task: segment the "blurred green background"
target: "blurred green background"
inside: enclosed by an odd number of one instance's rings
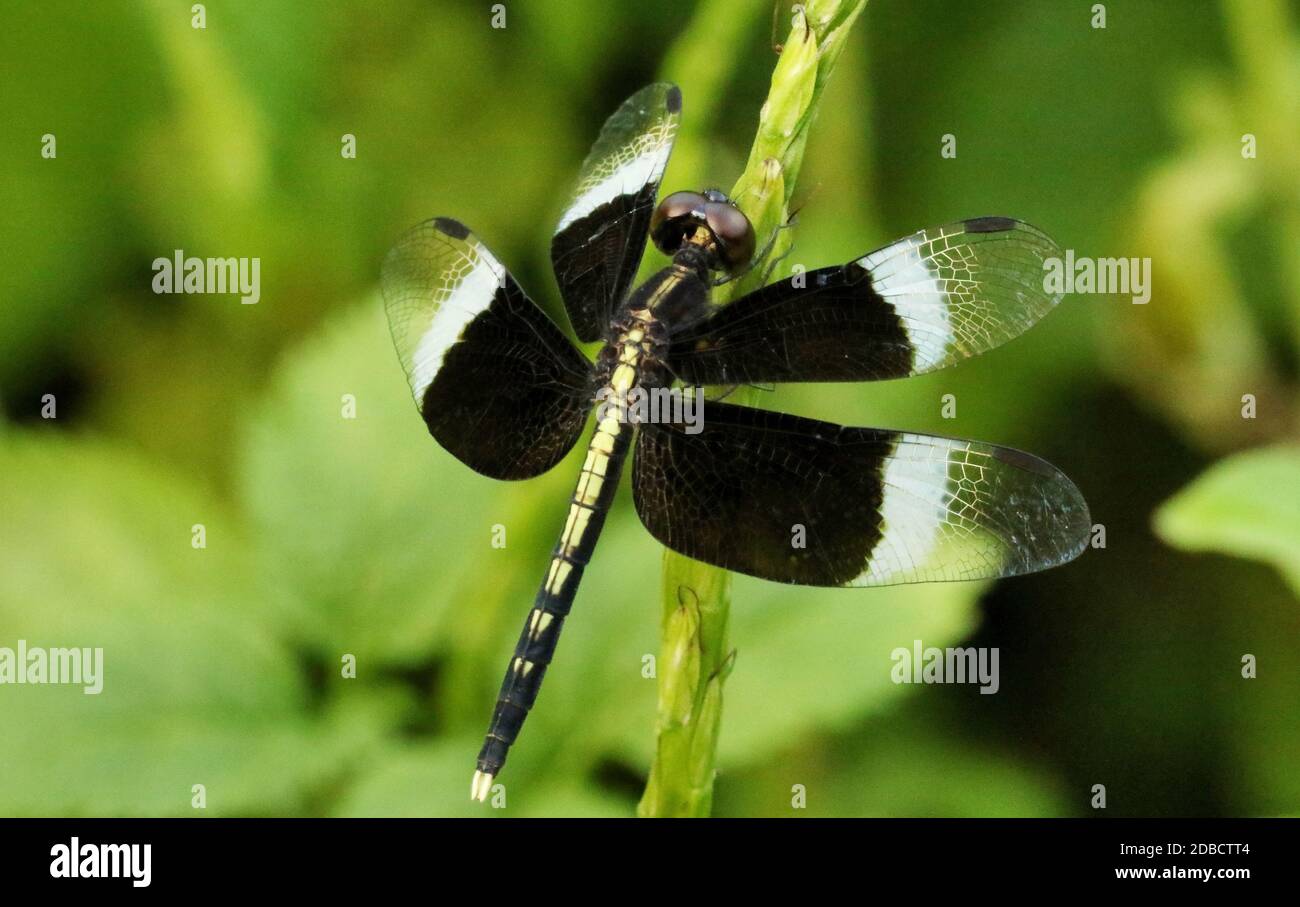
[[[187,2],[55,2],[0,8],[0,267],[0,645],[104,647],[104,693],[63,686],[0,686],[0,815],[631,815],[652,755],[655,685],[641,674],[643,654],[658,652],[660,552],[622,496],[589,570],[545,689],[505,773],[509,805],[500,812],[469,803],[468,781],[502,671],[562,521],[577,463],[525,484],[493,483],[460,466],[425,434],[390,345],[375,285],[382,256],[402,229],[436,214],[471,224],[539,302],[564,324],[547,258],[549,236],[578,166],[604,118],[635,88],[662,76],[684,86],[685,132],[664,188],[731,184],[743,166],[772,67],[772,6],[763,0],[612,4],[598,0],[506,2],[507,28],[493,30],[489,2],[209,2],[199,30]],[[736,667],[726,689],[716,815],[1277,815],[1300,811],[1300,391],[1300,10],[1294,2],[1111,0],[1103,30],[1087,2],[871,0],[848,42],[818,116],[795,199],[803,204],[788,265],[836,264],[919,228],[986,213],[1019,216],[1083,256],[1150,256],[1155,276],[1148,306],[1122,296],[1076,295],[1022,339],[953,370],[876,386],[789,386],[761,396],[762,405],[828,420],[974,437],[1032,450],[1060,466],[1084,491],[1107,542],[1064,569],[1007,582],[873,590],[806,590],[738,579],[732,607]],[[1001,690],[891,684],[889,651],[914,641],[1000,647]],[[260,256],[262,297],[153,295],[151,261],[177,248],[196,256]],[[692,118],[693,84],[722,87],[710,116]],[[956,395],[957,419],[941,418],[940,395]],[[56,395],[57,419],[40,418],[44,394]],[[1094,784],[1106,785],[1107,809],[1090,808]],[[341,418],[342,395],[356,395],[357,418]],[[794,784],[806,786],[807,809],[790,808]],[[206,786],[207,810],[191,808],[194,784]],[[944,134],[956,136],[957,158],[939,156]],[[342,135],[356,135],[356,159],[340,155]],[[343,655],[357,657],[356,679],[340,676]],[[56,136],[57,158],[40,156],[44,134]],[[496,523],[508,529],[506,549],[489,544]],[[1256,679],[1241,677],[1244,654],[1258,659]],[[195,523],[206,526],[207,548],[190,546]],[[1258,157],[1241,156],[1245,133],[1256,135]],[[1257,417],[1242,418],[1243,394],[1256,396]]]

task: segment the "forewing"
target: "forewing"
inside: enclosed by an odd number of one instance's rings
[[[543,473],[560,460],[575,442],[583,427],[591,400],[590,365],[556,325],[526,295],[497,259],[461,223],[440,217],[417,226],[403,236],[385,259],[382,282],[387,317],[397,353],[429,431],[447,450],[476,471],[500,479],[523,479]]]
[[[552,263],[564,302],[576,335],[585,342],[603,338],[615,308],[626,293],[639,267],[661,178],[672,149],[680,117],[681,95],[677,86],[659,82],[636,92],[609,118],[582,167],[577,187],[557,226],[551,246]]]
[[[633,491],[638,512],[649,531],[667,547],[703,562],[769,580],[813,586],[874,586],[918,582],[983,579],[1031,573],[1068,562],[1084,550],[1091,525],[1086,503],[1070,479],[1045,461],[1019,451],[978,442],[867,428],[853,428],[729,404],[705,403],[701,432],[689,435],[681,424],[641,425],[633,473]]]
[[[709,318],[674,337],[668,359],[673,372],[685,382],[697,384],[875,380],[902,377],[936,370],[996,347],[1024,332],[1057,304],[1062,294],[1045,290],[1044,262],[1062,254],[1055,242],[1035,227],[1009,218],[985,217],[920,231],[844,265],[798,274],[717,309]]]

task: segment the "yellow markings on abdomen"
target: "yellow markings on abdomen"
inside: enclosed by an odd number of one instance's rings
[[[615,437],[622,428],[615,419],[610,418],[603,421],[595,433],[589,446],[587,458],[577,484],[561,539],[560,550],[563,555],[570,556],[580,545],[589,524],[591,515],[598,504],[604,485],[610,456],[613,450]],[[559,568],[552,566],[552,578]]]
[[[580,477],[575,494],[575,500],[579,503],[589,506],[594,506],[598,499],[604,479],[585,471]]]
[[[639,364],[644,352],[643,343],[646,331],[643,325],[630,329],[615,342],[621,346],[619,362],[609,380],[608,389],[618,408],[612,412],[608,410],[601,419],[590,442],[586,459],[576,487],[560,542],[558,555],[553,562],[546,586],[548,593],[558,595],[572,568],[566,561],[580,547],[604,488],[610,458],[615,448],[615,440],[623,431],[623,411],[627,408],[626,397],[637,382]]]
[[[550,625],[554,616],[550,613],[534,607],[529,627],[530,639],[535,640]],[[568,563],[558,558],[553,561],[553,565],[559,563],[567,564]],[[554,569],[552,575],[554,577]]]
[[[580,545],[589,525],[592,509],[575,502],[571,505],[564,533],[562,537],[562,553],[567,556],[571,556]]]
[[[532,662],[521,657],[516,657],[513,664],[513,672],[517,675],[526,676],[537,666]]]
[[[546,590],[549,594],[557,596],[562,594],[563,587],[572,570],[572,564],[560,557],[556,557],[552,561],[547,581]],[[533,632],[536,633],[537,618],[535,617],[533,623]],[[547,623],[549,623],[549,614],[547,616]]]
[[[609,458],[600,452],[593,449],[589,448],[587,457],[583,467],[583,473],[591,473],[602,477],[606,475],[608,466]]]

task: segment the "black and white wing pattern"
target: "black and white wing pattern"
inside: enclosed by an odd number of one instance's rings
[[[564,303],[576,335],[585,342],[604,338],[615,307],[630,288],[644,251],[659,184],[670,155],[680,119],[681,93],[675,85],[657,82],[635,93],[609,118],[583,164],[575,193],[556,227],[551,249],[552,263]]]
[[[709,564],[773,581],[814,586],[876,586],[920,582],[987,579],[1035,572],[1068,562],[1084,551],[1091,527],[1087,505],[1076,486],[1054,466],[1023,452],[980,442],[869,428],[853,428],[745,407],[708,401],[699,433],[689,435],[681,424],[641,424],[633,473],[633,492],[638,513],[651,534],[670,549]]]
[[[582,430],[592,399],[590,364],[487,249],[463,224],[445,217],[424,222],[406,233],[389,253],[383,267],[382,288],[393,341],[416,402],[431,434],[442,446],[475,471],[498,479],[523,479],[543,473],[564,457]]]
[[[903,377],[933,371],[994,348],[1027,330],[1059,302],[1062,294],[1045,291],[1043,263],[1062,254],[1056,243],[1037,228],[1009,218],[983,217],[920,231],[846,264],[807,272],[768,286],[715,310],[710,317],[674,336],[668,359],[672,372],[689,384],[718,384],[873,380]]]

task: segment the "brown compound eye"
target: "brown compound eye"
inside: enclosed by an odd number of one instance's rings
[[[658,249],[668,255],[673,255],[698,225],[706,222],[704,211],[709,202],[701,193],[688,191],[681,191],[669,195],[662,200],[652,216],[650,228],[652,240]]]
[[[755,252],[755,235],[751,224],[746,215],[730,203],[722,202],[709,202],[704,207],[705,218],[710,229],[718,241],[720,248],[718,252],[723,264],[729,269],[735,269],[747,264]]]

